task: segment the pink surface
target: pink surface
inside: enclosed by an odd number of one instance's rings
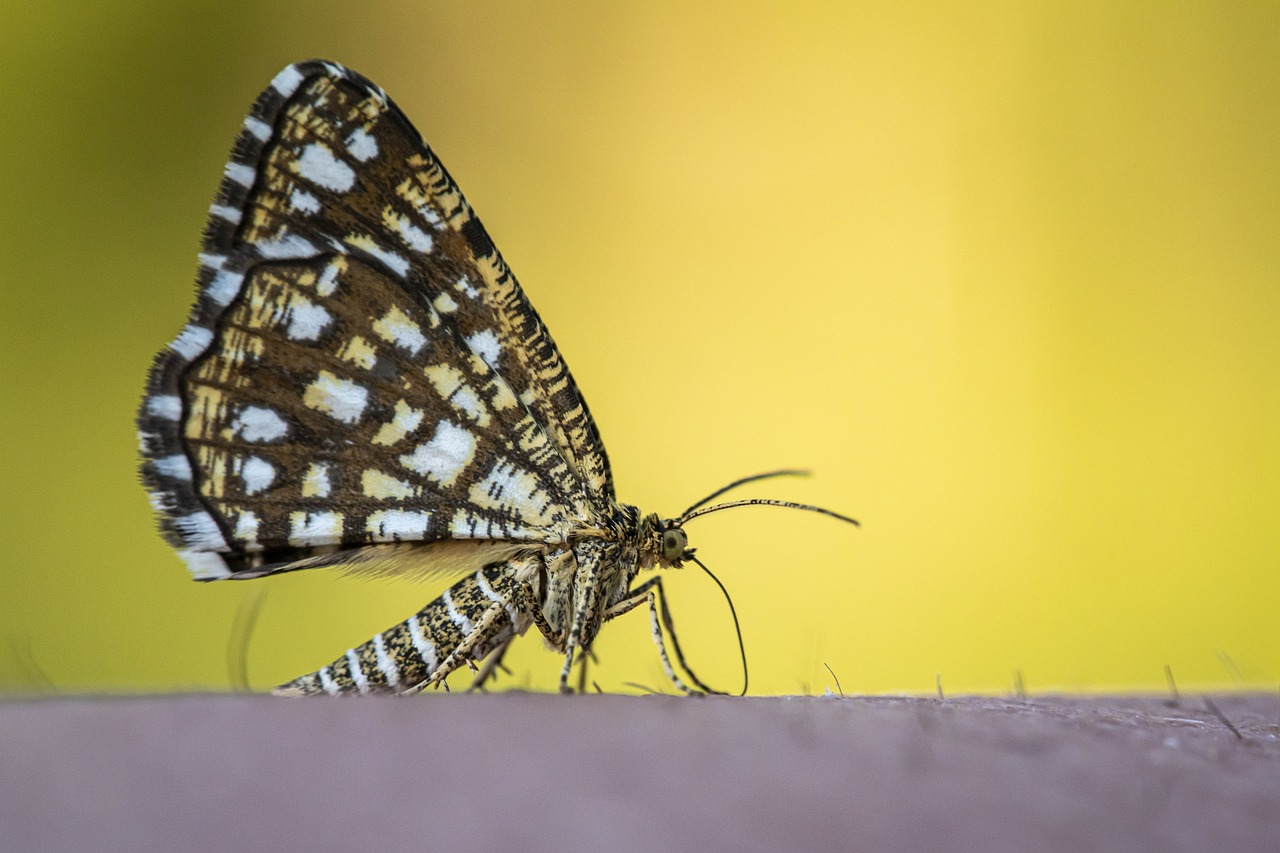
[[[1196,697],[1175,707],[1148,697],[1037,698],[1025,701],[978,698],[694,698],[506,694],[432,695],[412,699],[284,700],[261,696],[194,695],[119,699],[64,698],[0,703],[0,850],[91,850],[701,850],[1280,850],[1280,695],[1221,695],[1215,703],[1242,735],[1240,740]]]

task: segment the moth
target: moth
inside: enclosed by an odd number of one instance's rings
[[[752,500],[708,505],[723,489],[669,520],[617,501],[606,451],[589,410],[549,333],[461,192],[419,133],[380,87],[338,64],[310,61],[285,67],[272,81],[243,122],[209,216],[199,260],[196,301],[186,326],[154,360],[138,419],[144,482],[165,535],[197,580],[248,579],[303,569],[332,568],[366,574],[462,573],[463,578],[417,613],[321,668],[277,688],[278,694],[406,693],[441,684],[457,668],[484,662],[483,683],[511,641],[533,627],[564,657],[559,688],[569,692],[570,670],[608,620],[647,604],[664,672],[681,691],[711,690],[689,671],[675,639],[659,573],[641,581],[642,573],[697,561],[683,526],[702,514],[753,503],[795,507],[857,522],[828,510],[780,501]],[[664,646],[664,628],[691,683],[677,675]]]

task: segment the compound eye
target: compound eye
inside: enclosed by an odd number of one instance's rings
[[[664,530],[662,542],[663,558],[669,562],[673,562],[680,559],[686,550],[687,542],[687,537],[683,530],[676,528]]]

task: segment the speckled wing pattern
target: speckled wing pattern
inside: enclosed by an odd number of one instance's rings
[[[457,186],[405,116],[375,84],[336,64],[313,61],[290,66],[276,76],[245,119],[210,215],[200,259],[197,300],[187,325],[154,363],[139,418],[143,476],[164,534],[199,580],[253,576],[324,565],[432,568],[434,560],[478,569],[526,548],[556,547],[573,521],[591,518],[614,501],[611,473],[598,431],[556,346]]]

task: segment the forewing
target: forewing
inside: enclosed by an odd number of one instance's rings
[[[256,576],[274,569],[395,560],[416,543],[475,542],[480,562],[519,544],[557,542],[565,520],[591,517],[591,507],[613,496],[608,464],[597,430],[556,347],[461,193],[411,124],[378,87],[340,66],[312,61],[284,69],[260,97],[242,129],[206,229],[195,308],[187,326],[155,362],[139,419],[144,475],[165,532],[197,577]]]

